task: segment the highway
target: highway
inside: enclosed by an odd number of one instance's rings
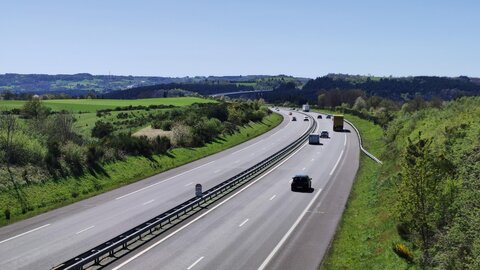
[[[151,218],[194,196],[194,187],[196,183],[201,183],[205,190],[244,170],[272,154],[296,139],[308,128],[309,122],[302,121],[304,115],[294,112],[299,121],[291,122],[285,111],[280,111],[286,117],[280,126],[265,134],[247,142],[222,152],[115,190],[94,197],[11,225],[0,228],[0,269],[48,269],[135,226],[142,222]]]
[[[110,265],[108,269],[241,269],[317,269],[330,243],[342,214],[357,170],[360,151],[356,133],[340,132],[332,132],[332,120],[322,118],[319,122],[319,129],[329,131],[331,139],[322,139],[323,145],[310,145],[306,144],[285,160],[223,201],[177,227]],[[306,173],[312,177],[313,193],[291,192],[290,187],[291,176],[299,172]],[[345,127],[353,131],[352,127]]]

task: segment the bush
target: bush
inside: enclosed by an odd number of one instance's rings
[[[32,98],[23,105],[22,109],[22,113],[25,118],[35,119],[39,119],[47,117],[50,113],[51,109],[43,105],[39,98]]]
[[[103,138],[110,135],[113,131],[113,125],[110,123],[109,122],[97,121],[95,124],[95,125],[92,130],[92,137],[101,138]]]
[[[129,117],[128,114],[129,113],[122,112],[120,113],[118,113],[116,117],[118,118],[116,119],[127,119]]]
[[[114,148],[128,154],[136,155],[151,156],[152,152],[152,146],[150,142],[146,136],[134,137],[129,134],[121,133],[116,136],[110,137],[107,143],[110,147]]]
[[[157,136],[152,142],[152,146],[154,153],[159,154],[163,154],[167,152],[171,147],[171,142],[169,138],[165,136]]]
[[[44,159],[46,155],[46,150],[37,139],[27,134],[20,130],[14,134],[12,142],[12,146],[10,156],[9,154],[8,158],[6,154],[0,154],[0,161],[6,162],[7,157],[11,164],[24,165],[29,163],[34,164],[41,164]],[[6,134],[2,131],[0,131],[0,152],[7,153],[5,148],[6,144]]]
[[[173,121],[171,120],[165,120],[161,121],[161,120],[156,119],[152,121],[152,128],[157,129],[165,130],[166,131],[170,131],[172,127],[173,123]]]
[[[90,145],[89,147],[88,145],[86,156],[87,163],[92,165],[98,162],[104,157],[105,153],[104,149],[99,145]]]
[[[83,169],[85,164],[86,164],[87,159],[86,152],[84,148],[71,142],[67,142],[65,145],[61,146],[61,149],[62,157],[68,167],[73,174],[78,175],[83,173]]]
[[[193,141],[193,136],[191,128],[185,125],[180,124],[176,124],[172,129],[172,141],[175,146],[181,146],[179,147],[185,146],[187,147],[192,145]]]
[[[237,130],[238,132],[238,127],[234,124],[230,122],[224,122],[223,124],[224,128],[223,133],[228,134],[226,135],[230,135],[234,134]]]
[[[200,146],[208,142],[209,142],[217,136],[223,131],[223,126],[219,119],[214,118],[210,119],[203,118],[194,125],[192,129],[193,137],[193,145]]]
[[[409,263],[412,263],[413,261],[413,254],[408,247],[404,244],[400,243],[396,243],[395,245],[394,243],[392,248],[395,253],[400,257],[404,259]]]

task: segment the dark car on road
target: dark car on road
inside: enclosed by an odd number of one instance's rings
[[[291,184],[291,191],[311,191],[312,187],[311,186],[311,179],[308,175],[304,174],[298,174],[294,176],[292,181]]]
[[[322,131],[320,135],[320,138],[329,138],[329,134],[328,131]]]
[[[304,118],[304,121],[309,121],[308,117],[306,115]]]
[[[327,119],[331,119],[331,115],[327,115],[326,118]]]
[[[318,119],[322,119],[322,115],[319,114],[317,117]]]
[[[296,121],[296,117],[292,117],[292,121]]]

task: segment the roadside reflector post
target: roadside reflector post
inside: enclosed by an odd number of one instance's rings
[[[196,184],[195,187],[195,195],[197,198],[201,198],[203,197],[202,186],[201,184]]]

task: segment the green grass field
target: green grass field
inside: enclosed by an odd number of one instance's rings
[[[50,100],[44,100],[43,104],[53,110],[59,111],[60,110],[66,110],[74,113],[81,112],[95,112],[100,109],[113,109],[117,107],[123,107],[131,105],[134,106],[144,105],[142,106],[155,105],[187,106],[196,103],[205,103],[214,102],[216,101],[194,97],[176,97],[174,98],[159,98],[143,99],[129,100],[107,99],[72,99]],[[24,105],[26,101],[14,100],[0,100],[0,111],[4,110],[8,110],[16,108],[20,108]]]
[[[3,190],[0,194],[0,210],[9,209],[12,215],[11,220],[7,221],[4,214],[0,212],[0,225],[4,225],[42,213],[119,187],[182,165],[229,148],[258,136],[272,129],[281,123],[283,118],[278,114],[272,114],[263,119],[263,123],[256,123],[244,126],[239,131],[232,135],[222,137],[202,147],[194,148],[180,148],[174,149],[167,155],[157,155],[150,158],[139,156],[129,156],[124,160],[104,165],[103,169],[106,174],[87,174],[78,178],[70,177],[60,180],[48,180],[41,184],[35,184],[22,187],[21,191],[24,195],[31,209],[26,213],[21,213],[21,206],[15,195],[14,190]]]

